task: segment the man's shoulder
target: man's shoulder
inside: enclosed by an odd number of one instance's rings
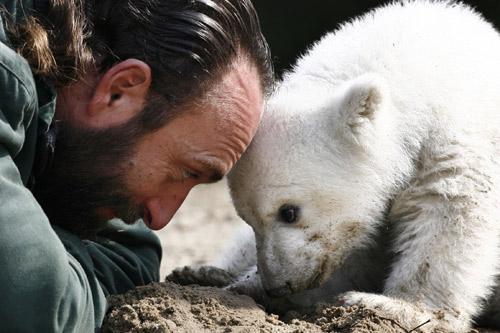
[[[22,176],[23,182],[27,182],[33,161],[37,127],[34,121],[37,117],[38,109],[38,96],[36,83],[30,67],[27,61],[7,44],[9,42],[4,38],[0,38],[0,146],[4,147],[16,164]],[[0,30],[3,29],[2,17],[0,15]]]
[[[3,107],[6,97],[10,105],[17,101],[12,97],[25,99],[20,101],[27,104],[36,103],[36,87],[32,71],[28,62],[11,47],[6,31],[6,19],[11,22],[15,22],[17,16],[30,10],[33,1],[15,0],[0,0],[0,95],[0,107]]]
[[[12,97],[22,97],[36,103],[36,88],[32,72],[28,63],[25,59],[4,43],[0,41],[0,88],[0,94],[5,95],[9,92],[7,96],[12,104]],[[17,90],[16,95],[12,95],[13,89]],[[0,102],[5,102],[2,98]]]
[[[10,139],[17,142],[12,142],[16,147],[12,153],[21,148],[24,140],[26,130],[29,126],[37,111],[38,101],[35,81],[29,65],[26,60],[5,44],[0,42],[0,130],[4,135],[8,135]],[[17,136],[18,139],[14,140]]]

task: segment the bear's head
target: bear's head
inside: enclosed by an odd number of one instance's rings
[[[273,297],[320,286],[342,263],[349,254],[370,242],[371,237],[381,221],[397,182],[398,175],[406,166],[402,164],[404,152],[395,135],[394,109],[390,99],[389,89],[384,79],[375,74],[366,74],[338,85],[316,82],[282,84],[268,101],[261,125],[251,145],[228,177],[234,204],[239,214],[255,231],[259,273],[266,291]]]

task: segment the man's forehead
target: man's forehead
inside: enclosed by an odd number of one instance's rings
[[[258,70],[252,63],[245,61],[234,67],[232,72],[227,74],[225,79],[223,80],[217,97],[210,102],[222,111],[226,126],[248,126],[252,137],[262,115],[264,100],[264,93],[262,89],[261,80]]]
[[[211,88],[202,95],[201,98],[191,102],[186,105],[186,111],[197,113],[210,113],[220,121],[217,125],[224,129],[224,125],[232,126],[232,122],[240,122],[254,124],[259,122],[263,105],[264,95],[261,83],[261,78],[257,68],[252,62],[244,58],[238,58],[220,78],[213,82]]]
[[[242,95],[249,99],[263,100],[263,95],[262,78],[255,64],[246,58],[242,57],[238,57],[224,74],[221,78],[218,84],[214,85],[211,96],[212,97],[223,99],[229,98],[233,95]]]

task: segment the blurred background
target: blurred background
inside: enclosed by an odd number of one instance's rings
[[[207,265],[224,254],[224,248],[233,243],[236,229],[246,226],[235,212],[227,188],[226,181],[215,184],[198,186],[192,190],[184,204],[167,227],[158,232],[162,242],[164,253],[161,269],[161,277],[165,276],[174,268],[186,265]],[[272,52],[277,75],[281,75],[283,71],[289,69],[299,54],[326,32],[334,30],[339,24],[372,8],[388,2],[379,0],[346,0],[342,1],[328,0],[253,0],[260,17],[263,31],[269,43]],[[464,1],[475,7],[500,29],[500,0]]]
[[[291,66],[299,54],[305,50],[308,45],[317,40],[326,32],[334,30],[339,24],[370,9],[392,1],[372,0],[253,0],[254,5],[258,11],[263,31],[269,43],[274,59],[276,71],[278,75]],[[466,0],[462,1],[472,6],[482,13],[488,20],[496,25],[497,29],[500,29],[500,0]]]

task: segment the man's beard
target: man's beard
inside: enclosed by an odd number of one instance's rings
[[[107,220],[97,213],[98,209],[110,208],[115,216],[130,224],[134,222],[142,216],[143,208],[132,202],[125,184],[125,173],[124,168],[132,154],[134,146],[141,133],[136,124],[131,123],[114,128],[102,130],[92,130],[76,128],[66,123],[59,124],[56,142],[54,159],[51,168],[37,180],[33,193],[47,215],[51,224],[58,225],[77,234],[89,237],[105,225]]]

